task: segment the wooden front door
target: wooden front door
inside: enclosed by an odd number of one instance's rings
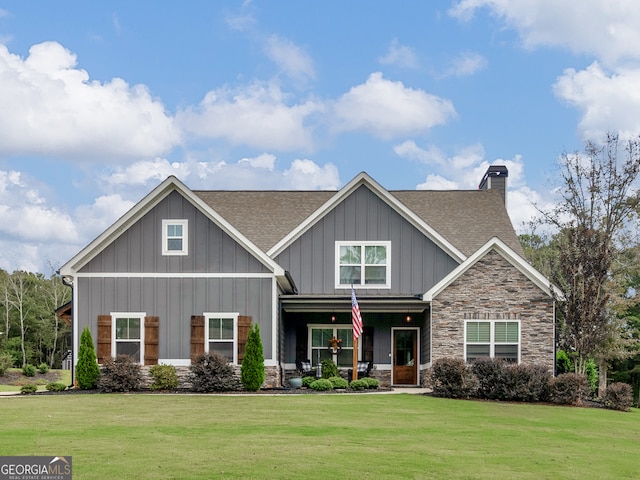
[[[417,352],[418,354],[417,343],[418,331],[414,329],[395,329],[393,332],[393,376],[392,383],[395,385],[418,385],[418,365]]]

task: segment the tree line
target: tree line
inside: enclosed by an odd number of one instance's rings
[[[47,278],[43,274],[20,271],[9,273],[0,269],[0,314],[2,318],[0,324],[0,354],[10,354],[13,358],[14,366],[21,367],[27,364],[38,365],[45,363],[51,368],[61,368],[62,359],[71,346],[71,327],[55,315],[56,309],[71,300],[71,289],[63,284],[61,278],[55,274]]]

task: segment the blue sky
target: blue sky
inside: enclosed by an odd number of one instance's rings
[[[506,164],[510,172],[508,209],[517,230],[535,214],[532,200],[544,208],[552,204],[558,155],[580,149],[586,139],[600,140],[608,130],[626,136],[640,134],[640,3],[633,0],[571,0],[341,1],[303,2],[295,1],[157,2],[0,1],[0,269],[51,272],[50,265],[60,266],[171,173],[196,189],[338,189],[363,170],[388,189],[474,189],[490,164]]]

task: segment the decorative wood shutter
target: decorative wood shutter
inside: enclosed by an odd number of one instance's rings
[[[157,365],[159,356],[158,348],[159,348],[159,316],[146,316],[144,322],[145,322],[144,327],[144,365]]]
[[[250,316],[238,316],[238,342],[237,340],[238,350],[237,354],[238,360],[238,364],[241,364],[244,357],[247,340],[249,332],[251,327],[252,317]]]
[[[112,357],[111,346],[112,348],[112,340],[111,336],[112,332],[112,319],[110,315],[98,315],[97,356],[98,364],[103,364],[108,359]]]
[[[195,315],[191,317],[191,362],[194,363],[196,358],[204,353],[205,347],[205,317],[201,315]]]

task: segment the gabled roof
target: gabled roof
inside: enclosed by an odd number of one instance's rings
[[[234,226],[174,176],[170,176],[165,180],[94,240],[60,268],[61,276],[69,275],[73,276],[77,272],[137,221],[171,193],[177,191],[227,234],[240,244],[277,276],[284,278],[285,274],[283,269]]]
[[[449,286],[452,283],[460,277],[488,253],[495,250],[498,253],[550,297],[562,298],[562,293],[543,275],[533,267],[521,256],[495,236],[487,242],[479,249],[423,295],[423,301],[430,302]]]

